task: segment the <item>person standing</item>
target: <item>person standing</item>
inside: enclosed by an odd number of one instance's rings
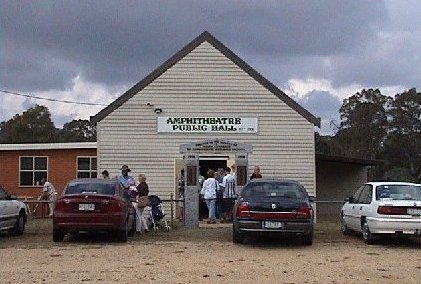
[[[141,206],[138,204],[134,204],[138,218],[136,218],[136,232],[139,233],[144,233],[148,232],[148,228],[144,215],[144,210],[146,206]],[[146,182],[146,177],[144,174],[140,174],[139,177],[139,183],[137,187],[138,198],[138,202],[141,203],[140,199],[143,198],[148,198],[149,190],[148,184]]]
[[[45,200],[48,200],[49,202],[49,217],[52,217],[54,212],[55,204],[57,197],[57,193],[54,187],[51,183],[47,181],[46,177],[44,177],[41,179],[41,183],[43,186],[43,195],[45,196]]]
[[[224,168],[218,168],[217,172],[215,174],[215,179],[217,180],[218,184],[217,192],[216,205],[216,217],[222,222],[223,222],[224,216],[224,210],[223,189],[221,186],[224,176],[225,176],[225,172]]]
[[[103,179],[110,179],[109,172],[106,170],[105,170],[101,172]]]
[[[255,166],[252,174],[250,177],[250,181],[251,180],[255,178],[262,178],[262,176],[260,172],[260,168],[259,166]]]
[[[235,179],[236,175],[236,164],[232,164],[230,168],[231,168],[231,174]]]
[[[224,213],[224,219],[228,222],[232,220],[232,212],[233,206],[235,199],[237,196],[235,190],[235,179],[231,174],[231,168],[226,166],[225,171],[225,175],[221,184],[220,187],[223,191]]]
[[[129,192],[130,189],[136,186],[135,179],[127,173],[131,172],[131,171],[127,165],[123,165],[121,169],[121,174],[118,178],[118,180],[123,187],[124,188]]]
[[[209,220],[206,222],[209,224],[213,223],[212,224],[216,223],[215,210],[216,195],[216,191],[218,187],[218,183],[214,177],[215,173],[215,171],[211,169],[207,171],[207,175],[208,177],[204,182],[202,188],[201,193],[204,197],[204,199],[208,208],[209,213],[208,216]]]

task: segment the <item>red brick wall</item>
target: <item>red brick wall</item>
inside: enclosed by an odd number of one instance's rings
[[[62,149],[60,150],[36,150],[14,151],[0,151],[0,184],[4,186],[9,193],[19,196],[31,196],[35,198],[39,195],[42,189],[41,187],[19,187],[19,156],[48,156],[48,174],[49,180],[55,187],[59,194],[61,193],[64,187],[69,180],[76,178],[77,156],[96,156],[97,152],[96,149]]]

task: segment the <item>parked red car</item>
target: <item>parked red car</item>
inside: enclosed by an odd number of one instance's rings
[[[66,186],[62,194],[57,200],[53,216],[53,242],[62,242],[66,233],[76,233],[82,231],[106,231],[114,233],[118,240],[123,242],[127,241],[128,236],[133,236],[135,232],[135,212],[127,193],[118,182],[117,180],[103,179],[76,179],[69,182]]]

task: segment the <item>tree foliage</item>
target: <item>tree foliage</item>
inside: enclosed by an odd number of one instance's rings
[[[340,109],[341,123],[337,132],[334,136],[320,137],[316,136],[316,152],[320,153],[382,160],[383,162],[377,169],[375,173],[377,179],[390,180],[421,181],[421,93],[417,93],[414,88],[393,97],[384,97],[378,89],[368,89],[360,92],[344,100]]]
[[[59,130],[59,142],[92,142],[96,141],[96,127],[89,122],[91,121],[78,119],[64,124],[63,129]]]
[[[38,105],[37,105],[20,114],[22,115],[17,114],[12,119],[0,123],[0,139],[1,143],[39,143],[56,142],[56,129],[53,122],[51,120],[51,115],[47,107]]]
[[[347,153],[352,156],[367,158],[374,158],[376,155],[386,135],[388,119],[388,109],[391,101],[390,97],[383,96],[379,89],[374,89],[364,90],[344,100],[340,110],[341,124],[337,134],[337,139]]]
[[[54,124],[51,120],[51,115],[47,107],[38,105],[37,105],[20,114],[16,114],[11,120],[0,122],[0,143],[43,143],[66,142],[79,142],[96,141],[96,128],[87,120],[74,120],[64,124],[63,129],[59,129],[55,128]]]
[[[395,167],[400,167],[407,168],[412,176],[417,178],[421,178],[421,93],[417,93],[415,88],[401,94],[397,94],[393,100],[390,112],[391,119],[389,123],[389,130],[388,135],[384,144],[382,156],[386,157],[392,162]]]

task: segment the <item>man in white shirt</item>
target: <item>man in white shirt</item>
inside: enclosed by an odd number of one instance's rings
[[[237,195],[235,191],[235,180],[234,176],[231,175],[231,168],[226,166],[225,171],[225,175],[220,186],[222,188],[223,192],[224,205],[225,213],[224,213],[226,222],[227,221],[231,221],[232,219],[232,211],[234,202]]]
[[[41,181],[41,183],[43,186],[43,195],[47,196],[46,197],[46,200],[49,200],[49,217],[52,217],[54,212],[55,204],[57,197],[57,193],[53,185],[49,182],[47,180],[44,176]]]

